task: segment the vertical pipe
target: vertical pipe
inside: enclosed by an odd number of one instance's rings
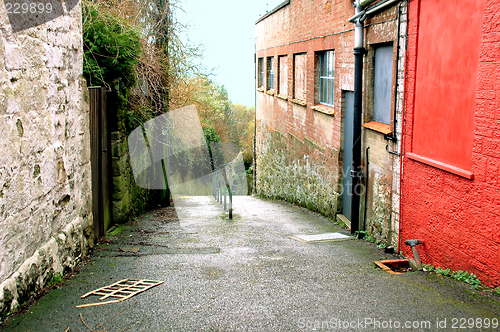
[[[255,195],[257,194],[256,189],[256,178],[257,156],[256,145],[257,123],[257,118],[256,114],[257,110],[257,93],[255,90],[254,95],[254,128],[253,151],[253,179],[252,183],[253,187],[252,190],[252,194]],[[257,54],[255,49],[254,58],[254,74],[255,88],[257,87],[258,83],[257,77],[258,73],[257,72],[258,68],[257,61]],[[255,44],[255,48],[256,50],[256,46]]]
[[[355,59],[354,76],[354,103],[353,126],[353,162],[351,174],[353,180],[352,183],[352,191],[351,220],[351,233],[354,233],[359,230],[359,219],[360,197],[362,184],[361,179],[362,175],[361,166],[361,132],[362,110],[362,92],[363,70],[363,57],[367,50],[364,47],[364,27],[363,23],[364,17],[361,17],[356,20],[355,25],[354,55]],[[360,13],[361,9],[358,5],[356,8],[356,14]]]
[[[230,163],[228,171],[229,175],[228,177],[229,187],[229,219],[232,219],[232,194],[233,196],[232,187],[232,166]]]

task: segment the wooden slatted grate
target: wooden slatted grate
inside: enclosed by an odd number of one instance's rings
[[[145,291],[153,287],[163,283],[165,281],[158,281],[142,279],[123,279],[111,285],[100,288],[92,291],[80,297],[84,298],[91,295],[95,295],[102,296],[98,299],[101,301],[110,298],[117,298],[116,300],[94,303],[87,304],[76,306],[76,308],[80,308],[100,305],[112,303],[116,303],[121,302],[137,294]]]

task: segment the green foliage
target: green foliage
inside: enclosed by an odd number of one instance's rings
[[[246,164],[251,164],[253,161],[253,143],[255,127],[255,109],[246,107],[246,106],[237,104],[233,104],[232,107],[234,111],[235,115],[235,124],[233,128],[236,131],[234,135],[238,137],[239,143],[242,150],[243,158]]]
[[[348,226],[344,223],[346,222],[341,221],[343,222],[335,221],[334,224],[335,225],[339,226],[343,228],[345,228]],[[315,208],[312,206],[309,208],[308,209],[312,210]]]
[[[498,295],[500,295],[500,287],[497,287],[493,289],[493,293],[494,292]]]
[[[56,274],[54,274],[47,284],[48,287],[51,287],[55,285],[61,284],[63,280],[63,278],[62,274],[58,273]]]
[[[453,272],[451,276],[456,280],[467,283],[467,284],[471,285],[471,288],[476,289],[480,287],[481,283],[477,276],[468,272],[459,270],[460,271]]]
[[[127,24],[119,18],[108,15],[99,10],[99,7],[87,1],[83,1],[83,16],[84,20],[83,25],[84,61],[83,73],[89,85],[94,86],[104,86],[114,84],[118,84],[125,87],[132,87],[135,83],[135,77],[134,70],[139,62],[139,58],[141,54],[140,34],[134,27]]]
[[[115,236],[119,234],[125,229],[125,225],[116,225],[112,227],[107,231],[107,235],[110,236]]]
[[[382,243],[381,243],[376,246],[380,249],[385,249],[386,248],[386,244]]]
[[[362,239],[366,241],[371,243],[375,243],[376,241],[376,239],[368,233],[369,232],[365,230],[361,230],[359,231],[355,231],[355,233],[358,238],[358,239]],[[379,244],[377,248],[384,249],[386,245],[384,244]]]
[[[220,142],[221,140],[220,136],[217,133],[215,129],[211,123],[209,121],[203,129],[204,135],[207,142],[207,143],[214,142]]]
[[[357,238],[362,239],[367,235],[367,231],[363,230],[357,230],[359,231],[355,231],[355,234]]]
[[[466,283],[470,285],[472,289],[476,289],[482,286],[480,281],[477,276],[466,271],[458,270],[460,271],[452,271],[448,268],[443,270],[441,267],[435,267],[431,265],[423,264],[423,266],[427,271],[435,273],[443,276],[450,277],[458,281]]]
[[[364,238],[367,242],[374,243],[376,242],[375,238],[370,235],[366,235],[368,236],[364,236],[366,237]]]

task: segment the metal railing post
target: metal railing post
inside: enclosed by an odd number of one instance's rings
[[[227,209],[226,194],[227,190],[226,177],[226,168],[225,170],[226,165],[224,165],[223,170],[223,183],[224,201],[224,211],[228,210]]]
[[[232,219],[232,166],[233,165],[229,164],[228,173],[229,173],[228,177],[229,187],[229,219]]]

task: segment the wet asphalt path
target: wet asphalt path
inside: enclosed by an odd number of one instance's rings
[[[108,237],[110,242],[101,244],[76,276],[65,281],[61,287],[50,291],[24,314],[8,319],[3,331],[96,331],[398,331],[458,331],[463,318],[475,318],[474,325],[465,331],[493,331],[492,318],[500,319],[499,296],[485,295],[453,280],[422,272],[392,275],[375,268],[373,260],[396,258],[384,253],[373,244],[354,239],[336,242],[304,243],[291,239],[292,235],[336,232],[349,233],[317,214],[285,203],[271,202],[251,197],[236,197],[234,201],[235,220],[227,220],[220,205],[209,197],[188,197],[176,200],[176,207],[180,222],[175,220],[174,210],[166,208],[148,212],[122,229],[120,234]],[[120,303],[77,309],[76,305],[98,302],[96,297],[81,299],[80,295],[126,278],[160,280],[164,283]],[[484,328],[486,319],[490,319],[490,329]]]

